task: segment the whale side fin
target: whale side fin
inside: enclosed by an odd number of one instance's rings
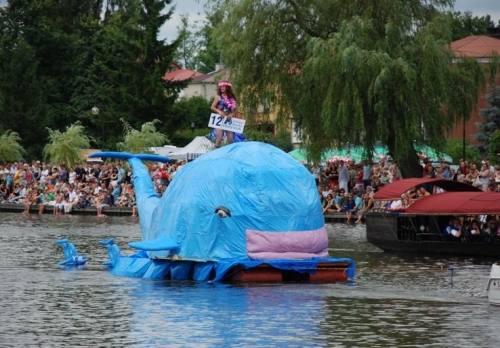
[[[157,251],[174,250],[180,248],[179,244],[174,241],[173,239],[168,236],[163,236],[153,240],[134,242],[129,242],[129,246],[135,249],[147,251]]]

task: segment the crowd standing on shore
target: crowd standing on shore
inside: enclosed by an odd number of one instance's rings
[[[85,163],[69,168],[64,164],[47,163],[35,160],[30,163],[22,161],[0,165],[0,204],[24,204],[24,213],[29,213],[32,206],[37,205],[39,214],[43,213],[46,206],[53,206],[53,214],[68,214],[74,209],[84,209],[88,207],[95,207],[98,215],[103,216],[103,207],[132,207],[132,216],[137,216],[137,209],[134,189],[132,183],[132,173],[130,168],[125,164],[113,162],[109,163]],[[159,165],[151,163],[147,166],[157,193],[161,196],[177,171],[186,161],[176,163]]]

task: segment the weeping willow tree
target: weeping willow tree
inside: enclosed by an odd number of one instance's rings
[[[62,132],[48,128],[47,129],[49,133],[49,143],[45,145],[43,152],[44,160],[55,163],[63,163],[69,167],[73,167],[77,164],[82,163],[83,160],[81,150],[90,148],[90,141],[94,140],[90,137],[86,136],[84,133],[85,128],[78,121],[66,128],[66,132]]]
[[[167,136],[157,131],[155,124],[161,122],[158,120],[154,120],[143,124],[140,131],[135,129],[122,119],[122,121],[124,128],[124,141],[117,144],[118,148],[123,151],[134,153],[152,153],[148,148],[153,147],[162,146],[169,141]]]
[[[450,25],[441,11],[452,7],[454,0],[355,0],[347,2],[340,0],[275,0],[209,0],[212,11],[223,11],[224,21],[217,26],[214,35],[222,52],[226,64],[232,68],[232,77],[248,118],[252,118],[256,110],[277,114],[282,123],[288,122],[291,116],[303,135],[303,139],[313,160],[318,160],[323,150],[340,143],[363,145],[367,150],[366,158],[372,158],[372,149],[377,140],[387,144],[390,155],[398,162],[404,177],[422,175],[413,145],[414,141],[425,143],[439,149],[443,148],[446,131],[459,121],[468,119],[477,102],[477,96],[484,83],[484,71],[476,61],[455,58],[449,47],[451,36]]]
[[[4,163],[17,161],[22,160],[26,152],[22,146],[20,145],[21,139],[18,133],[9,130],[0,136],[0,163]]]

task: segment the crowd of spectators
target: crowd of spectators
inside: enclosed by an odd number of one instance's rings
[[[383,159],[378,163],[371,165],[366,162],[359,163],[339,161],[330,162],[324,169],[314,168],[312,172],[317,184],[324,212],[342,212],[346,214],[348,224],[362,222],[363,214],[368,211],[399,211],[405,209],[414,202],[422,197],[442,192],[437,186],[430,185],[414,188],[403,194],[400,200],[390,201],[373,201],[374,193],[384,186],[398,180],[402,179],[402,174],[396,162],[388,163]],[[426,162],[422,164],[422,177],[459,181],[473,185],[485,191],[500,192],[500,166],[492,166],[487,158],[484,158],[479,166],[460,159],[459,166],[453,166],[445,162],[437,163]],[[357,216],[356,220],[352,222],[352,216]]]
[[[52,206],[54,215],[71,213],[72,209],[84,209],[88,207],[95,207],[98,215],[103,216],[103,207],[132,207],[132,216],[137,216],[137,209],[134,189],[132,183],[132,173],[130,168],[125,164],[113,162],[101,164],[97,163],[84,163],[68,169],[65,164],[55,164],[36,161],[29,163],[21,161],[0,165],[0,204],[24,204],[24,213],[29,213],[32,206],[37,205],[39,214],[43,213],[46,206]],[[147,166],[156,191],[161,196],[177,171],[185,162],[162,165],[151,163]]]

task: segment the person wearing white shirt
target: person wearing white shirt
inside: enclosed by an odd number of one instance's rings
[[[338,163],[340,163],[338,173],[339,171],[339,189],[344,189],[345,192],[349,192],[348,183],[350,178],[349,176],[349,172],[347,166],[344,165],[344,161],[342,160]]]

